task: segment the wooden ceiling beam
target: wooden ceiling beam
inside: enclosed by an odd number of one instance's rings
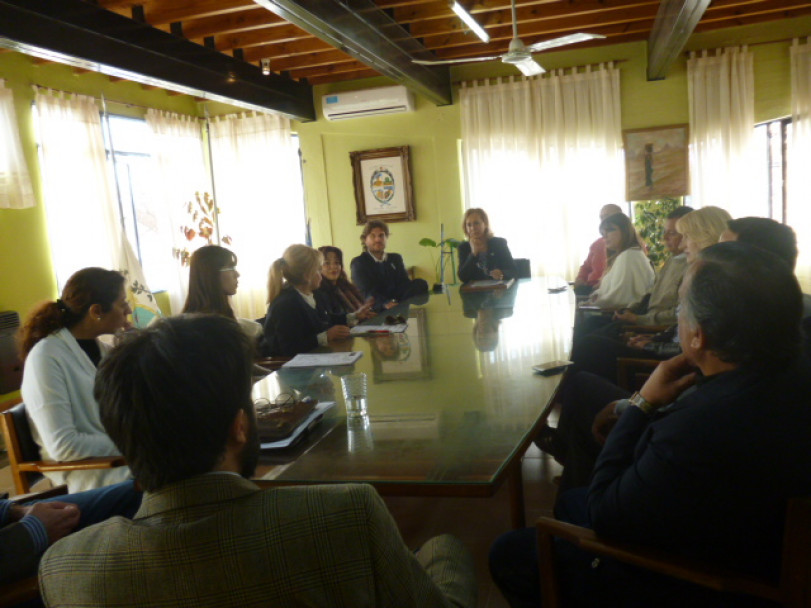
[[[765,21],[779,19],[788,18],[788,13],[795,11],[802,11],[811,7],[811,0],[760,0],[756,2],[750,2],[746,7],[739,2],[731,2],[727,4],[719,2],[717,7],[715,2],[711,5],[700,22],[701,25],[726,21],[732,21],[742,18],[748,19],[763,16]],[[731,25],[722,27],[731,27]]]
[[[342,62],[355,61],[352,57],[340,51],[330,48],[330,51],[273,59],[270,60],[270,69],[275,72],[290,71],[302,66],[315,67],[334,64]]]
[[[755,24],[782,19],[787,19],[811,15],[811,7],[804,8],[800,7],[785,8],[785,7],[774,12],[762,13],[754,15],[742,13],[723,19],[715,19],[705,23],[701,22],[695,31],[700,33],[732,27]],[[745,41],[735,43],[745,43]]]
[[[311,120],[315,118],[311,86],[274,74],[265,77],[257,67],[119,15],[82,0],[0,0],[0,38],[6,38],[4,46],[29,54],[145,84],[154,84],[166,89],[262,111],[270,110],[296,118]]]
[[[445,67],[432,67],[413,64],[412,58],[429,56],[427,49],[370,0],[354,0],[350,3],[340,0],[255,0],[261,5],[362,62],[369,67],[420,94],[437,104],[448,104],[452,102],[449,70]]]
[[[682,52],[687,42],[710,4],[710,0],[662,0],[658,11],[648,43],[647,80],[660,80],[665,78],[669,69]]]
[[[371,69],[361,62],[351,59],[348,61],[336,63],[326,66],[310,67],[297,69],[289,71],[290,77],[297,80],[308,79],[319,76],[336,74]]]

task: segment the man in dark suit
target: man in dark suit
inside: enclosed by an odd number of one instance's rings
[[[246,478],[253,474],[260,452],[251,390],[252,354],[250,342],[235,321],[219,315],[183,315],[166,319],[130,337],[103,361],[97,374],[95,392],[105,429],[119,448],[145,491],[142,505],[132,521],[117,517],[64,538],[45,553],[40,570],[40,587],[47,606],[193,606],[200,608],[287,606],[473,607],[477,601],[472,560],[459,540],[446,535],[431,539],[415,554],[404,543],[380,496],[367,484],[303,486],[262,490]]]
[[[409,279],[402,257],[398,254],[385,252],[389,231],[385,222],[378,220],[371,220],[365,225],[360,237],[364,252],[352,260],[350,265],[352,281],[356,284],[366,298],[374,297],[374,310],[379,311],[388,309],[411,297],[428,293],[428,283],[422,279]]]
[[[777,577],[787,499],[811,494],[811,369],[800,351],[801,292],[789,266],[772,254],[743,243],[723,243],[707,248],[689,270],[682,286],[678,328],[684,353],[661,364],[637,394],[611,404],[596,425],[600,433],[615,423],[599,456],[588,492],[577,490],[562,495],[556,510],[558,518],[591,527],[599,534],[768,577]],[[558,547],[562,586],[570,605],[609,606],[751,606],[740,597],[716,594],[604,559],[596,560],[561,541]],[[512,532],[498,539],[491,552],[491,573],[513,606],[538,605],[540,595],[533,530]]]

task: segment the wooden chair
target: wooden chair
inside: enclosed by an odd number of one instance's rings
[[[550,517],[541,517],[537,522],[542,603],[543,608],[557,608],[561,603],[554,565],[553,537],[565,539],[587,552],[612,558],[625,563],[721,592],[729,592],[753,596],[776,602],[787,608],[811,608],[811,498],[797,498],[789,501],[783,542],[781,575],[777,583],[740,574],[714,565],[672,556],[658,550],[604,540],[598,537],[592,530],[558,521]]]
[[[107,469],[124,465],[124,460],[122,456],[91,458],[75,461],[41,461],[39,447],[33,438],[23,403],[18,399],[0,404],[0,424],[8,453],[12,477],[18,494],[30,493],[31,486],[41,479],[46,472],[60,472],[78,470]]]
[[[643,359],[639,358],[617,357],[617,386],[633,392],[639,390],[653,371],[661,361],[656,359]]]
[[[20,604],[26,603],[39,598],[39,593],[38,580],[36,575],[24,579],[4,584],[0,584],[0,608],[11,608]],[[25,502],[31,500],[42,500],[67,493],[66,485],[61,485],[43,492],[14,497],[11,502]]]

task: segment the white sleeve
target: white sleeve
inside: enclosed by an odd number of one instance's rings
[[[48,458],[70,461],[91,457],[118,455],[118,451],[109,436],[100,428],[93,430],[89,419],[97,416],[82,415],[82,409],[97,408],[97,404],[90,393],[79,397],[71,388],[78,389],[78,383],[69,381],[70,369],[61,364],[56,357],[41,352],[31,354],[26,362],[24,373],[23,396],[27,412]]]
[[[596,292],[595,304],[604,309],[616,309],[627,307],[641,299],[651,289],[655,274],[647,257],[640,249],[628,249],[620,254],[615,260],[612,266],[603,277],[599,287]]]

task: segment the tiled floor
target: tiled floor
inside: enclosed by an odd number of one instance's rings
[[[399,526],[406,543],[416,548],[433,536],[443,533],[453,533],[466,544],[475,558],[479,588],[479,608],[506,608],[507,604],[491,581],[488,571],[487,558],[490,545],[502,533],[510,529],[508,488],[505,483],[494,497],[486,499],[389,497],[385,499]],[[560,474],[560,466],[532,445],[523,459],[523,473],[527,524],[531,525],[539,515],[551,513],[556,487],[552,480],[554,476]],[[13,487],[4,453],[0,453],[0,493],[8,491],[13,495]]]

